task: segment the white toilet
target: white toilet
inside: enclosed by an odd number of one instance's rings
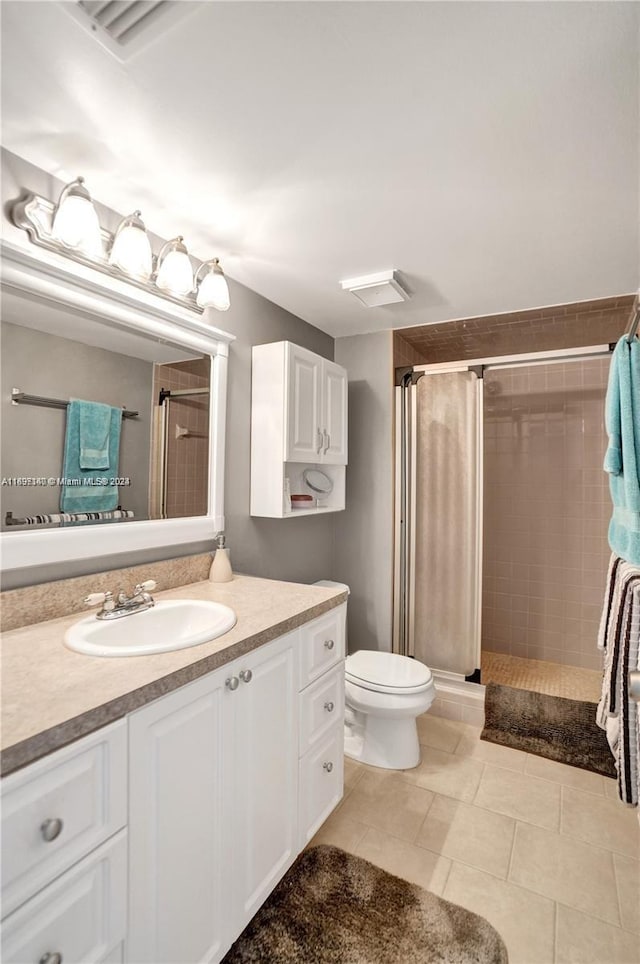
[[[416,718],[429,709],[436,695],[435,687],[430,669],[418,660],[387,652],[361,650],[347,657],[345,667],[345,753],[348,757],[367,764],[388,769],[411,769],[420,763],[420,748],[417,730]],[[344,584],[322,581],[319,585],[348,589]]]

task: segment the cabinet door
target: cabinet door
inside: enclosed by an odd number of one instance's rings
[[[224,727],[225,703],[234,695],[225,689],[226,667],[164,697],[130,715],[130,893],[129,936],[126,959],[139,964],[173,962],[184,964],[212,960],[220,951],[228,933],[222,879],[228,873],[222,843],[229,828],[223,825],[223,794],[229,793],[225,778]]]
[[[232,864],[234,876],[234,904],[243,918],[236,923],[238,932],[251,918],[293,861],[297,853],[297,767],[298,743],[296,646],[298,634],[292,633],[236,662],[238,678],[251,674],[249,682],[242,681],[237,691],[232,694],[234,706],[233,733],[234,814],[233,819]]]
[[[285,427],[285,461],[314,463],[319,461],[323,443],[322,438],[320,420],[322,359],[313,353],[292,344],[287,344],[286,360]]]
[[[348,390],[347,372],[341,367],[331,362],[325,361],[323,365],[323,400],[321,426],[323,433],[323,451],[321,461],[325,463],[346,465],[348,460],[347,394]]]

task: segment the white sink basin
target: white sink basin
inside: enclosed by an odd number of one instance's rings
[[[236,624],[236,616],[233,610],[227,606],[216,602],[197,600],[169,600],[157,602],[153,608],[111,620],[100,620],[94,615],[85,618],[75,624],[64,634],[64,646],[82,654],[105,657],[116,657],[145,655],[173,651],[210,641],[228,632]]]

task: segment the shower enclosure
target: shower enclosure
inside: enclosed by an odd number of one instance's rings
[[[440,678],[460,683],[481,681],[480,669],[498,669],[514,658],[572,665],[582,671],[600,666],[596,646],[597,622],[606,577],[608,492],[601,462],[605,444],[603,413],[610,345],[431,365],[416,365],[403,371],[396,393],[396,505],[394,615],[394,651],[423,660]]]

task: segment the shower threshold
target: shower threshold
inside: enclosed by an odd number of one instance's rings
[[[483,684],[492,682],[555,696],[596,703],[600,697],[602,674],[597,671],[554,662],[517,657],[483,650],[481,662],[481,676]]]

